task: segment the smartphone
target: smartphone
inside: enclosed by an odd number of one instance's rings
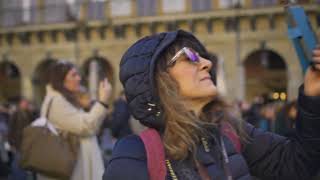
[[[297,5],[293,4],[295,5],[289,5],[286,7],[288,22],[288,35],[289,37],[292,41],[301,64],[304,74],[309,65],[315,65],[312,61],[312,52],[316,47],[318,43],[318,40],[316,35],[304,10],[301,6]]]

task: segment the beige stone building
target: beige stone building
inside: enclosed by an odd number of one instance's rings
[[[138,39],[144,36],[160,32],[181,29],[193,32],[205,45],[209,51],[218,57],[219,65],[220,89],[229,99],[243,99],[252,100],[255,96],[266,93],[273,94],[275,98],[292,99],[296,97],[298,87],[302,80],[302,72],[294,49],[287,36],[286,16],[283,5],[275,0],[89,0],[23,0],[18,1],[2,0],[0,6],[0,102],[20,96],[24,96],[34,100],[39,103],[43,95],[43,86],[46,81],[47,66],[55,59],[67,59],[77,64],[84,74],[85,80],[88,75],[88,69],[90,62],[97,61],[100,66],[100,76],[107,75],[113,82],[116,96],[122,88],[118,78],[120,58],[127,48]],[[320,32],[320,21],[319,0],[305,0],[300,2],[303,6],[318,37]]]

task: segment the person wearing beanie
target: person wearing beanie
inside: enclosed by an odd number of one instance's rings
[[[309,179],[318,171],[320,159],[320,111],[317,110],[320,104],[320,46],[314,52],[313,60],[316,65],[308,69],[303,84],[299,90],[297,123],[296,127],[297,131],[296,137],[291,139],[260,130],[241,120],[234,111],[217,92],[216,75],[212,60],[209,54],[199,40],[189,32],[179,30],[177,31],[160,33],[142,38],[130,47],[123,56],[120,63],[120,80],[123,85],[128,104],[132,115],[144,125],[155,130],[160,136],[163,149],[159,148],[164,153],[166,175],[164,179],[199,180],[203,179],[222,180],[248,180],[254,177],[269,180],[288,180]],[[150,173],[151,171],[144,142],[141,136],[131,135],[119,140],[115,145],[111,159],[108,164],[103,176],[103,180],[141,180],[156,179]]]

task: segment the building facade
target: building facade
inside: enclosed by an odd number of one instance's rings
[[[125,50],[138,39],[144,36],[161,32],[182,29],[192,32],[204,43],[208,50],[219,59],[219,88],[224,95],[231,99],[244,99],[251,100],[257,95],[274,93],[275,98],[292,99],[296,97],[298,88],[303,78],[299,62],[294,49],[287,36],[286,16],[283,5],[276,0],[54,0],[1,0],[0,5],[0,57],[0,97],[0,101],[6,101],[23,95],[40,103],[44,92],[43,86],[47,80],[47,68],[55,59],[66,59],[78,64],[84,75],[84,81],[88,81],[88,67],[91,61],[99,61],[101,75],[107,75],[112,81],[116,95],[122,88],[118,78],[120,59]],[[319,0],[306,0],[297,2],[303,5],[316,34],[320,35],[320,21]]]

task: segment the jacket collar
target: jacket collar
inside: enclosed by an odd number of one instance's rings
[[[53,88],[49,83],[47,86],[46,84],[46,96],[54,97],[57,96],[62,96],[62,94],[54,89]]]

